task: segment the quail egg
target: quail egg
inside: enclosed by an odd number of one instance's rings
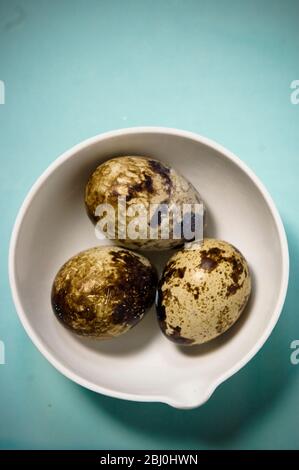
[[[154,250],[160,250],[167,249],[182,245],[184,241],[192,241],[194,230],[194,220],[196,216],[196,209],[201,203],[200,196],[191,184],[173,168],[155,159],[137,156],[123,156],[110,159],[97,167],[88,180],[85,191],[85,203],[88,215],[94,224],[102,223],[101,228],[106,237],[115,240],[121,245],[131,248]],[[185,220],[182,209],[184,204],[189,204],[190,227],[189,236],[184,229],[183,225]],[[107,204],[113,212],[107,211]],[[99,211],[102,206],[103,212]],[[175,211],[178,207],[179,211]]]
[[[147,258],[120,247],[110,246],[101,246],[84,251],[71,258],[61,267],[54,280],[51,297],[53,310],[59,320],[68,328],[79,335],[92,336],[102,339],[115,337],[127,331],[139,322],[143,317],[146,310],[154,302],[157,279],[156,271]]]
[[[218,336],[230,328],[237,320],[246,306],[251,290],[251,279],[248,265],[243,255],[233,246],[227,242],[214,239],[204,239],[200,244],[196,243],[191,249],[180,250],[168,261],[159,284],[156,307],[160,327],[167,338],[177,343],[188,345],[192,345],[204,343]]]

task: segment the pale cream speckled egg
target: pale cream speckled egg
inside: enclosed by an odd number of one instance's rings
[[[155,159],[138,156],[124,156],[113,158],[99,165],[91,175],[87,183],[85,191],[85,204],[89,217],[95,225],[101,218],[95,213],[100,204],[109,204],[115,208],[114,216],[116,228],[115,239],[119,244],[131,248],[154,250],[161,250],[179,246],[186,240],[182,238],[176,240],[173,236],[173,221],[171,220],[169,229],[170,237],[162,239],[161,234],[162,224],[166,223],[166,219],[160,218],[158,224],[156,239],[148,232],[145,238],[141,232],[136,239],[128,236],[127,227],[136,215],[127,214],[131,206],[139,204],[145,208],[148,226],[152,220],[150,209],[150,204],[165,204],[169,207],[186,204],[196,204],[201,202],[200,196],[190,182],[189,182],[175,170],[166,164]],[[126,197],[126,205],[127,217],[124,223],[118,216],[118,196]],[[107,223],[105,235],[109,238],[114,238],[114,233],[110,228],[111,224]],[[118,228],[126,229],[126,236],[122,238],[118,237]],[[174,223],[181,224],[181,220]],[[105,217],[109,221],[111,217]]]
[[[102,339],[115,337],[126,332],[142,319],[147,309],[154,302],[157,279],[156,271],[147,258],[123,248],[112,246],[102,246],[83,251],[66,262],[58,272],[55,278],[52,289],[52,306],[54,312],[63,325],[79,335],[92,336]]]
[[[218,336],[230,328],[237,320],[246,306],[251,290],[251,279],[248,265],[243,255],[233,246],[227,242],[214,239],[206,239],[200,244],[195,244],[192,249],[178,251],[168,262],[164,270],[159,286],[157,298],[157,313],[160,326],[167,338],[181,344],[192,345],[204,343]]]

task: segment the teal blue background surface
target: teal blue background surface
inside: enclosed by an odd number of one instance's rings
[[[1,275],[0,316],[0,339],[5,343],[6,365],[0,365],[0,448],[171,449],[299,448],[299,367],[290,363],[290,342],[299,338],[298,282],[299,278],[299,226],[298,207],[299,185],[299,106],[290,102],[290,83],[299,77],[299,2],[295,0],[150,0],[25,0],[0,0],[0,78],[5,84],[5,104],[0,106]],[[7,274],[7,253],[12,226],[19,207],[29,188],[44,169],[62,152],[84,139],[107,130],[142,125],[170,126],[194,131],[217,141],[239,155],[260,177],[271,193],[281,213],[288,235],[291,263],[290,284],[286,302],[280,321],[265,346],[245,368],[221,386],[207,404],[193,411],[175,410],[165,405],[128,402],[101,396],[80,387],[59,374],[34,347],[21,326],[12,303]]]

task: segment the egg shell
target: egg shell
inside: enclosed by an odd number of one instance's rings
[[[177,205],[182,208],[182,204],[196,204],[202,202],[200,196],[191,184],[175,170],[166,164],[151,158],[132,156],[114,157],[98,166],[91,175],[87,183],[85,193],[85,203],[88,215],[92,222],[96,224],[100,218],[95,214],[97,207],[101,204],[111,204],[115,209],[116,224],[117,228],[127,226],[132,220],[134,216],[128,216],[125,223],[119,220],[117,208],[119,196],[126,196],[126,212],[134,204],[142,204],[147,213],[147,222],[150,223],[150,204],[166,204],[170,207]],[[107,228],[106,236],[117,240],[120,245],[137,249],[160,250],[167,249],[182,245],[184,238],[175,239],[172,235],[174,223],[182,223],[171,219],[169,229],[170,235],[169,239],[161,238],[162,225],[166,223],[166,219],[160,218],[158,224],[158,235],[156,239],[152,237],[132,239],[127,236],[121,239]]]
[[[213,239],[204,239],[203,243],[195,243],[191,249],[180,250],[168,261],[159,284],[157,299],[157,311],[160,327],[167,338],[181,344],[191,345],[204,343],[220,335],[230,328],[237,320],[246,306],[251,290],[251,278],[247,262],[239,250],[227,242]]]
[[[120,247],[104,246],[86,250],[73,257],[64,264],[57,274],[53,284],[51,297],[53,310],[57,318],[67,327],[77,334],[85,336],[94,336],[102,339],[114,337],[124,333],[138,323],[143,317],[147,308],[154,302],[157,279],[156,271],[147,258]]]

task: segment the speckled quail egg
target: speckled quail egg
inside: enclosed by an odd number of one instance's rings
[[[180,250],[168,261],[159,284],[156,307],[160,327],[167,338],[177,343],[191,345],[204,343],[218,336],[230,328],[237,320],[246,306],[251,290],[251,280],[248,265],[243,255],[233,246],[227,242],[214,239],[205,239],[200,243],[196,242],[191,249]]]
[[[120,247],[108,246],[101,246],[84,251],[71,258],[61,267],[54,280],[51,297],[53,310],[57,317],[64,325],[79,335],[92,336],[102,339],[115,337],[126,332],[143,318],[146,310],[154,302],[157,279],[156,271],[147,258]]]
[[[172,217],[174,206],[182,208],[184,204],[191,204],[189,213],[191,219],[195,217],[194,204],[201,203],[200,196],[191,184],[175,170],[166,164],[151,158],[132,156],[123,156],[110,159],[97,167],[88,180],[85,191],[85,203],[88,215],[94,224],[105,219],[104,227],[101,227],[106,237],[117,240],[118,244],[131,248],[154,250],[161,250],[179,246],[186,240],[192,240],[192,237],[188,239],[182,229],[183,217],[177,213]],[[114,210],[113,214],[104,212],[100,214],[97,208],[104,204],[109,204]],[[155,208],[159,203],[170,209],[170,223],[162,210]],[[123,207],[119,202],[119,197],[126,198]],[[169,231],[169,237],[164,230],[167,224]],[[126,218],[122,216],[126,209]],[[141,224],[145,219],[145,225]]]

